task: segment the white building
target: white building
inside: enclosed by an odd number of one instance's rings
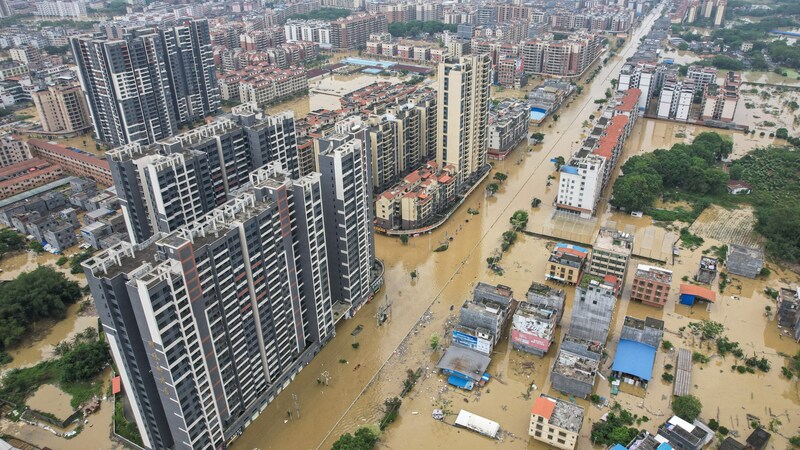
[[[67,1],[58,0],[54,1],[35,2],[35,15],[45,17],[73,17],[75,18],[87,16],[86,3],[80,0],[74,1]]]
[[[560,174],[559,188],[556,203],[557,209],[579,214],[583,218],[590,218],[593,213],[601,194],[606,160],[602,157],[581,149],[568,164],[561,167]]]

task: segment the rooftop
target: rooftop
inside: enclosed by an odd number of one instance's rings
[[[666,283],[670,283],[672,279],[672,271],[658,267],[641,264],[639,264],[635,274],[635,278],[639,278],[654,281]]]
[[[599,250],[610,251],[616,253],[628,255],[632,252],[632,247],[634,238],[631,234],[607,228],[601,228],[593,246],[595,250]]]
[[[534,411],[539,406],[543,412],[549,412],[549,415],[539,414],[548,419],[548,423],[552,426],[566,430],[570,432],[577,433],[581,428],[584,416],[584,409],[578,405],[556,398],[541,394],[534,406]]]
[[[558,354],[552,372],[580,382],[593,384],[599,365],[599,360],[584,357],[566,350],[561,349]]]
[[[479,381],[488,367],[491,360],[488,356],[473,350],[456,346],[450,346],[446,351],[437,364],[437,368],[454,372],[470,377],[475,382]]]

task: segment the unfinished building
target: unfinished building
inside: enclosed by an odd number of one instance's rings
[[[655,348],[659,347],[663,336],[664,322],[661,320],[649,317],[644,320],[629,316],[625,316],[620,338],[645,344]]]
[[[781,288],[779,293],[776,318],[780,329],[785,330],[795,341],[800,341],[800,288],[793,289]]]
[[[744,246],[736,244],[730,244],[727,257],[726,264],[728,271],[732,274],[738,275],[750,278],[754,278],[760,274],[764,261],[764,254],[762,249]]]
[[[706,256],[701,256],[699,268],[696,276],[695,277],[695,281],[705,284],[711,284],[716,278],[718,270],[718,259]]]
[[[554,339],[558,315],[557,311],[542,304],[534,304],[527,302],[520,302],[517,307],[512,320],[511,340],[513,348],[542,357],[547,353]]]
[[[551,373],[551,382],[554,389],[569,395],[586,398],[592,393],[603,350],[603,343],[582,339],[567,335],[562,343]]]
[[[575,297],[568,335],[572,337],[604,343],[607,339],[616,302],[615,291],[615,284],[593,275],[585,274],[575,292]]]
[[[551,287],[542,283],[533,282],[527,292],[527,302],[533,305],[538,305],[557,311],[556,324],[559,325],[564,313],[566,298],[566,294],[564,290]]]

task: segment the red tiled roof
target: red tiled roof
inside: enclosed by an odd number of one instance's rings
[[[46,141],[39,139],[31,139],[27,141],[29,145],[53,152],[69,158],[85,162],[85,163],[97,166],[107,171],[110,171],[109,163],[105,160],[87,153],[81,153],[70,149],[62,145],[56,144],[52,144]]]
[[[680,284],[680,295],[686,294],[695,296],[712,302],[716,302],[716,294],[712,290],[700,286],[685,284]]]
[[[549,421],[552,415],[555,408],[556,402],[544,397],[539,397],[533,405],[531,413],[543,417]]]
[[[633,110],[636,106],[638,102],[639,98],[641,94],[641,90],[637,88],[631,88],[626,91],[621,100],[621,104],[616,107],[616,110],[629,112]]]

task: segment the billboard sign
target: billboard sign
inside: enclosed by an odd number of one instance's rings
[[[469,348],[488,355],[491,353],[491,342],[488,340],[474,336],[459,331],[453,330],[452,341],[463,347]]]

